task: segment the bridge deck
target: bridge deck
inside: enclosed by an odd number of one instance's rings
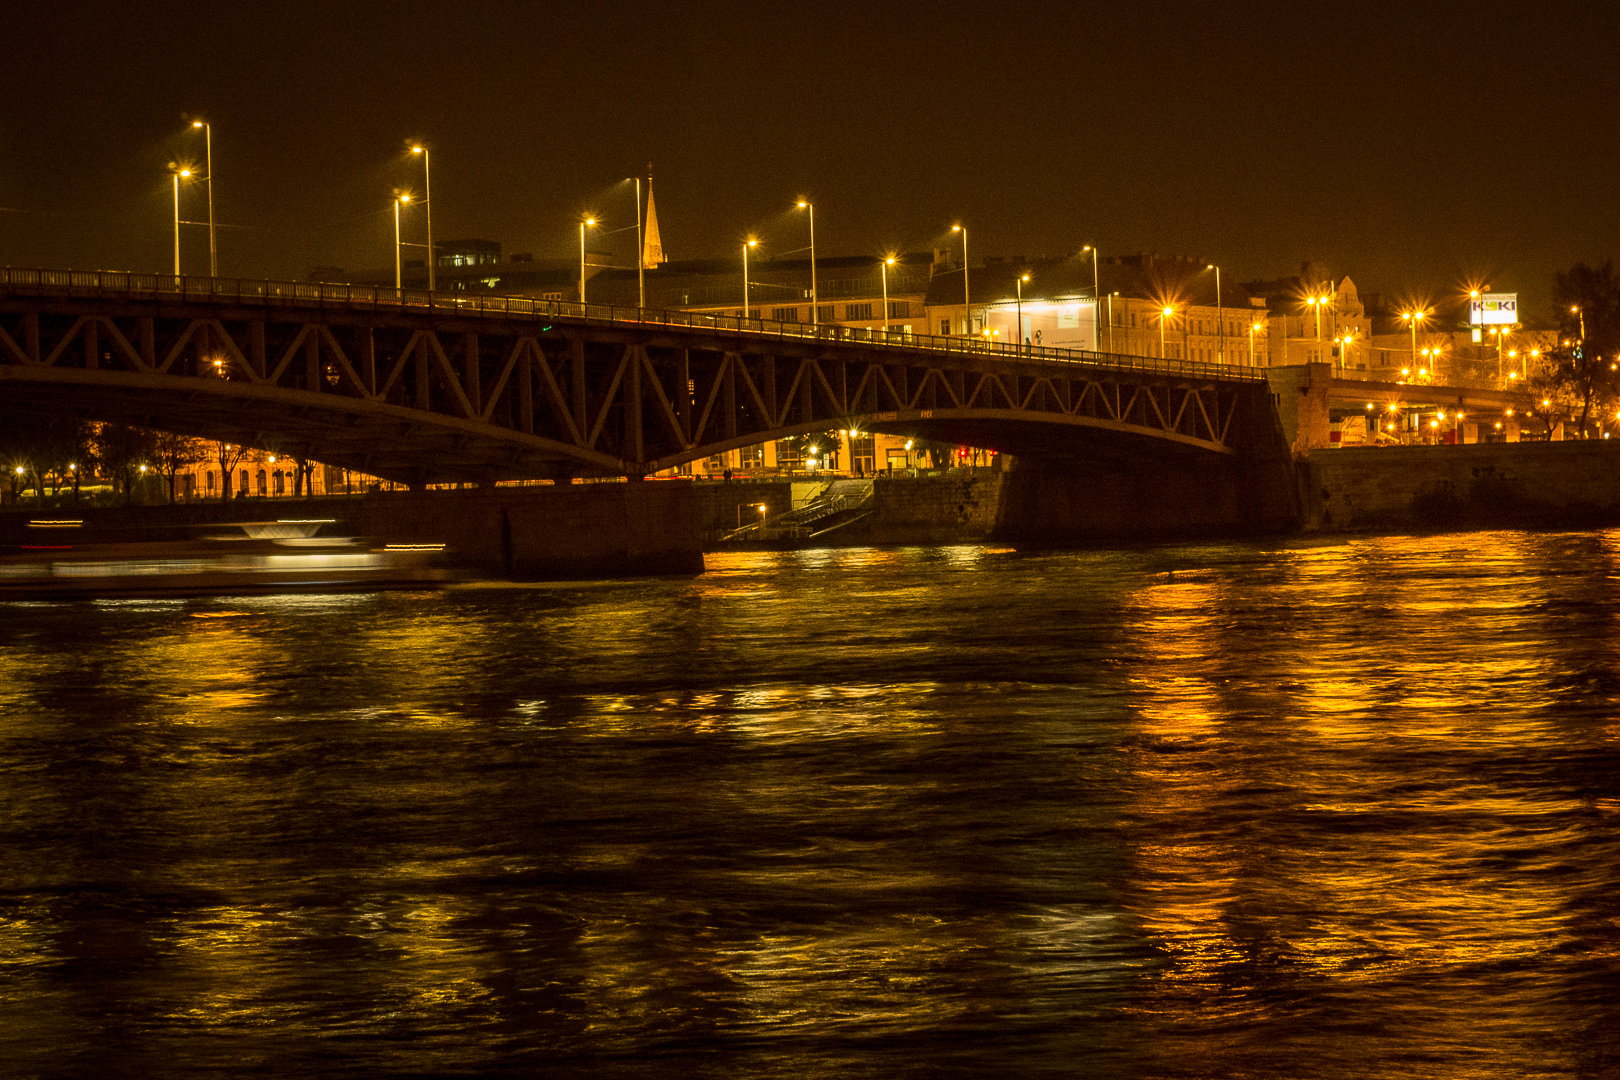
[[[1262,369],[1156,357],[1063,348],[1026,346],[971,337],[885,333],[882,329],[776,322],[713,314],[593,304],[498,295],[458,296],[444,292],[341,284],[217,278],[119,272],[0,268],[0,292],[8,296],[227,304],[269,308],[285,307],[496,320],[562,321],[646,328],[682,327],[724,332],[757,344],[775,341],[823,342],[830,345],[857,344],[864,348],[961,354],[1023,362],[1052,362],[1223,382],[1264,382]]]

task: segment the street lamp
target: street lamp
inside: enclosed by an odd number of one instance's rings
[[[1096,331],[1096,320],[1101,314],[1100,288],[1097,249],[1091,245],[1084,245],[1082,251],[1089,251],[1092,255],[1094,278],[1094,348],[1100,348],[1100,338]],[[1112,351],[1112,322],[1110,313],[1110,351]]]
[[[424,165],[424,180],[425,190],[424,203],[426,210],[427,240],[428,252],[427,264],[428,270],[428,289],[433,292],[436,288],[436,249],[434,248],[431,218],[431,191],[429,151],[423,145],[412,145],[411,150],[412,154],[422,154]],[[581,300],[583,303],[583,291]]]
[[[217,277],[217,251],[215,227],[214,205],[212,195],[211,128],[209,121],[195,120],[191,125],[193,129],[202,129],[205,133],[205,163],[207,187],[210,254],[210,277]]]
[[[181,272],[180,249],[180,217],[179,184],[182,178],[188,179],[194,174],[190,168],[174,168],[172,173],[173,191],[173,250],[174,276],[178,278]]]
[[[1209,268],[1214,271],[1215,276],[1217,299],[1218,346],[1217,363],[1224,363],[1224,323],[1221,293],[1220,267],[1212,264]]]
[[[812,301],[812,325],[818,324],[819,319],[819,306],[816,273],[813,214],[813,206],[806,200],[801,199],[797,203],[797,208],[806,209],[808,214],[810,241],[811,297]]]
[[[1580,330],[1580,338],[1583,345],[1586,339],[1586,333],[1584,325],[1584,313],[1579,306],[1571,306],[1570,312],[1578,315]]]
[[[749,277],[748,261],[749,249],[757,246],[758,240],[750,237],[742,246],[743,276],[743,302],[742,319],[749,319],[749,302],[748,297]]]
[[[887,268],[896,263],[896,257],[888,256],[880,262],[880,269],[882,280],[883,328],[886,338],[890,327],[890,313],[887,286]]]
[[[645,253],[643,246],[641,188],[639,175],[635,178],[636,198],[636,218],[637,240],[636,256],[638,267],[638,309],[645,309]]]
[[[1323,306],[1329,301],[1323,297],[1311,296],[1306,299],[1307,306],[1315,312],[1315,323],[1316,329],[1315,338],[1319,343],[1321,340],[1321,315]]]
[[[1262,324],[1258,322],[1253,322],[1249,328],[1249,366],[1255,367],[1255,353],[1254,336],[1256,332],[1262,329]]]
[[[393,206],[395,241],[395,284],[396,290],[402,289],[402,271],[400,221],[400,209],[401,205],[410,201],[411,197],[408,193],[399,193],[393,201]]]
[[[1017,315],[1017,326],[1016,335],[1019,347],[1018,351],[1022,353],[1025,340],[1023,330],[1021,307],[1022,300],[1021,296],[1022,284],[1030,280],[1030,274],[1023,274],[1016,279],[1017,301],[1016,311]]]
[[[593,227],[597,224],[595,217],[587,217],[581,221],[579,229],[580,235],[580,270],[579,301],[582,306],[586,303],[586,264],[585,231],[588,226]]]
[[[964,289],[964,310],[965,314],[964,329],[963,334],[971,335],[971,309],[969,293],[968,260],[968,241],[967,230],[958,224],[952,226],[952,231],[962,233]]]
[[[1166,358],[1165,331],[1165,320],[1174,315],[1174,308],[1170,306],[1163,307],[1159,314],[1159,324],[1161,343],[1161,358]]]
[[[1425,319],[1427,312],[1418,308],[1401,313],[1401,320],[1408,325],[1411,335],[1411,343],[1412,363],[1416,365],[1418,352],[1416,341],[1416,334],[1418,326]]]

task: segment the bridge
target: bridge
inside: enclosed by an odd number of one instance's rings
[[[1276,425],[1263,374],[1254,369],[946,337],[886,335],[881,331],[532,299],[342,285],[98,272],[9,269],[0,271],[0,408],[134,424],[306,457],[407,484],[592,476],[642,476],[733,448],[833,428],[913,435],[1019,453],[1154,448],[1176,454],[1239,456],[1271,439]]]

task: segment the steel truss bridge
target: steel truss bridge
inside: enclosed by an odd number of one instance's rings
[[[93,272],[0,270],[0,408],[134,424],[306,457],[407,484],[589,476],[641,476],[737,447],[833,428],[915,435],[1019,453],[1070,446],[1125,443],[1231,455],[1273,421],[1263,375],[1252,369],[942,337],[886,335],[880,331],[505,297],[338,285]]]

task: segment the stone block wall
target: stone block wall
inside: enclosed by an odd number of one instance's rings
[[[1620,444],[1596,439],[1582,442],[1485,444],[1427,447],[1362,447],[1315,451],[1302,458],[1297,468],[1306,531],[1388,531],[1462,528],[1587,526],[1620,523]]]

